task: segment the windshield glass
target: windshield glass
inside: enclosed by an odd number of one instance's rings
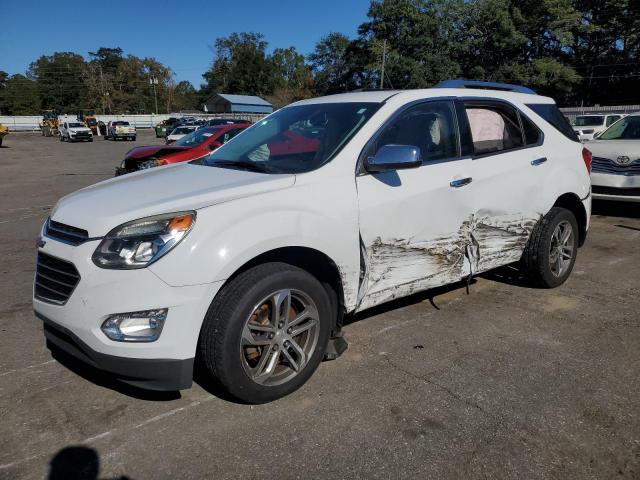
[[[90,119],[87,119],[86,121],[89,126],[95,126],[97,123],[96,119],[94,118]]]
[[[70,123],[67,125],[71,128],[78,128],[85,127],[85,125],[81,123]]]
[[[249,128],[242,134],[227,143],[200,162],[206,165],[257,171],[268,173],[300,173],[314,170],[331,160],[380,107],[379,103],[320,103],[316,104],[287,107],[273,114]]]
[[[620,120],[614,124],[601,135],[597,139],[604,140],[640,140],[640,116],[629,116]]]
[[[186,146],[193,147],[199,145],[206,140],[219,133],[219,129],[213,128],[205,128],[193,132],[181,138],[180,140],[176,141],[174,145],[179,146]]]
[[[192,132],[197,128],[195,127],[177,127],[172,133],[172,135],[185,135]]]
[[[125,121],[116,121],[112,123],[112,125],[117,126],[129,126],[129,122]]]
[[[599,126],[603,125],[604,121],[604,116],[577,116],[574,125],[577,126]]]

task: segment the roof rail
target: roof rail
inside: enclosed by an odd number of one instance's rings
[[[537,94],[534,90],[523,86],[504,83],[468,80],[444,80],[433,87],[436,88],[458,88],[481,89],[508,91],[529,94]]]

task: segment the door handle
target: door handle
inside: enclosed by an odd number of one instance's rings
[[[533,166],[537,166],[542,164],[546,162],[547,160],[547,158],[546,157],[542,157],[531,161],[531,165]]]
[[[450,182],[450,186],[454,188],[459,188],[469,184],[473,181],[471,177],[467,177],[467,178],[453,180]]]

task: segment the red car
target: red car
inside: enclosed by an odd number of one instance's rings
[[[116,176],[159,166],[198,159],[207,155],[220,146],[251,125],[249,122],[243,123],[205,127],[196,130],[170,145],[161,145],[137,147],[129,150],[120,166],[116,168]]]

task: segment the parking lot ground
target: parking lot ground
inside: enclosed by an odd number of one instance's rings
[[[344,332],[351,346],[339,360],[323,363],[307,385],[289,397],[261,406],[242,405],[217,397],[215,389],[199,385],[175,395],[146,393],[113,384],[106,378],[71,364],[73,371],[52,358],[45,346],[41,324],[32,313],[31,294],[36,235],[58,197],[108,177],[131,146],[160,142],[143,130],[135,143],[97,140],[92,143],[70,144],[32,134],[10,134],[0,154],[0,479],[62,478],[218,478],[546,478],[567,479],[640,478],[640,206],[612,204],[596,205],[589,237],[566,284],[555,290],[532,289],[523,284],[511,268],[489,273],[472,283],[469,295],[458,285],[398,301],[349,318]]]

